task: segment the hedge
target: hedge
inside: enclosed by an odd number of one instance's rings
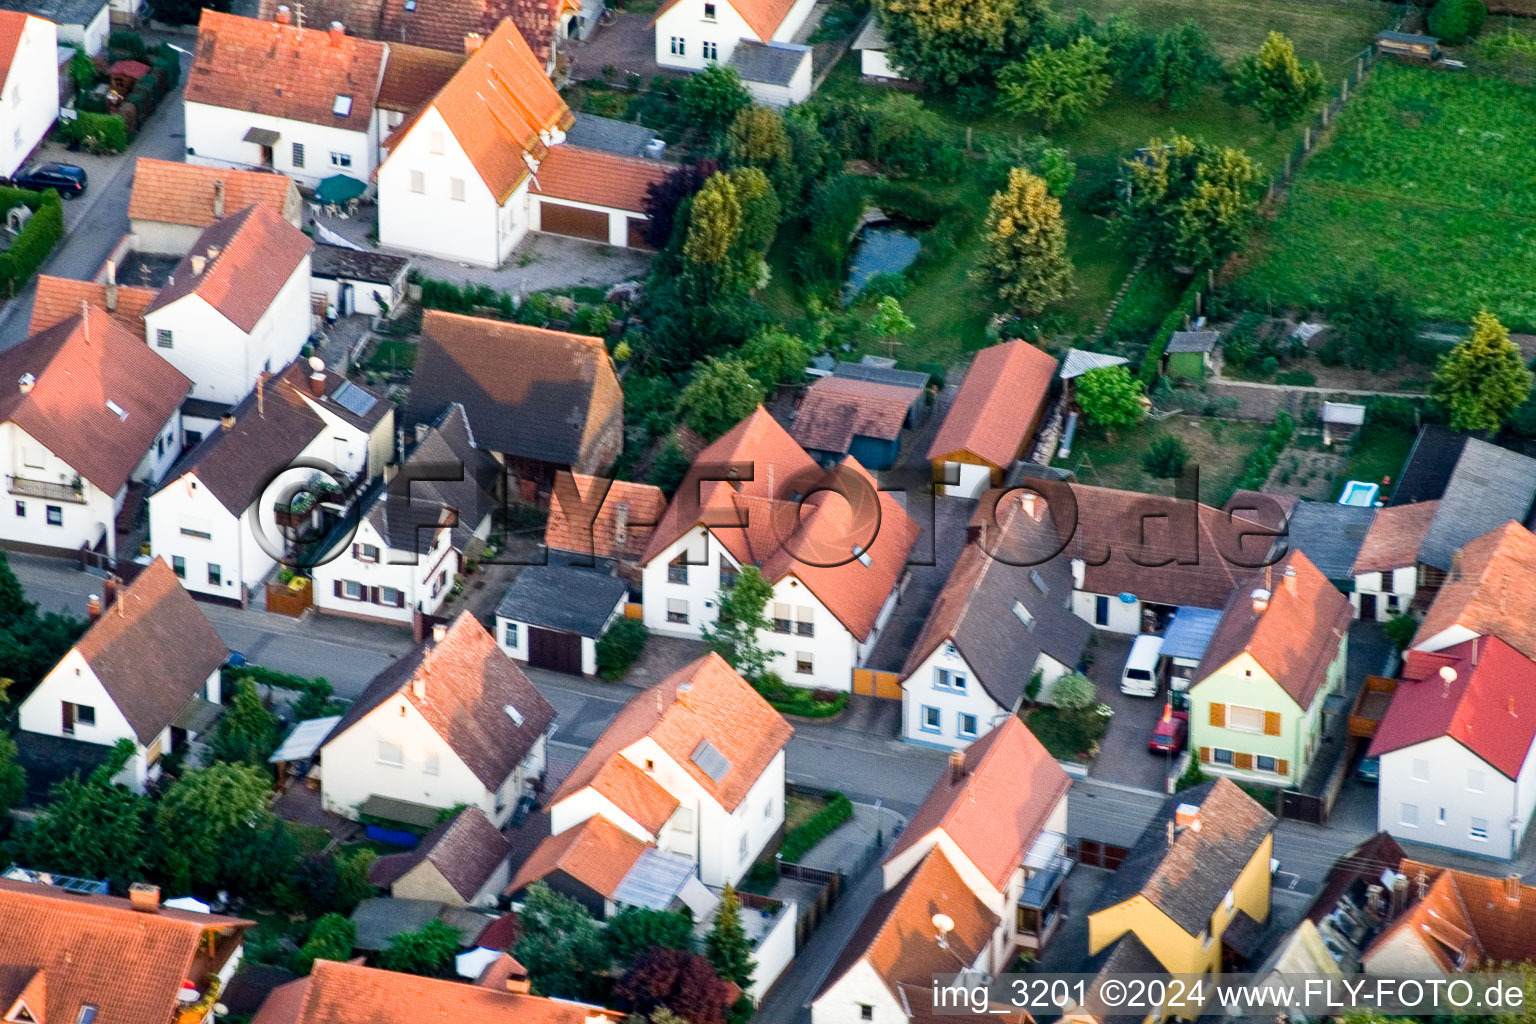
[[[1151,385],[1159,375],[1160,362],[1172,334],[1183,329],[1187,319],[1193,316],[1202,287],[1202,279],[1197,276],[1190,284],[1174,307],[1165,318],[1153,338],[1140,368],[1139,377],[1144,384]]]
[[[622,678],[643,652],[649,633],[640,621],[626,617],[618,620],[606,630],[596,643],[596,657],[598,672],[601,677],[610,681]]]
[[[1235,485],[1237,490],[1256,490],[1262,487],[1281,454],[1290,441],[1295,431],[1295,420],[1291,414],[1283,410],[1278,413],[1276,423],[1266,435],[1262,443],[1250,454],[1244,474]]]
[[[67,143],[73,144],[93,153],[121,153],[128,147],[129,133],[126,119],[120,114],[97,113],[80,111],[73,120],[60,120],[59,133]]]
[[[51,190],[40,193],[11,188],[0,188],[0,213],[18,205],[27,205],[34,213],[8,250],[0,254],[0,292],[13,296],[32,276],[47,258],[64,233],[62,201],[57,192]]]
[[[846,795],[837,791],[831,791],[826,805],[809,819],[787,833],[780,847],[779,855],[784,862],[796,863],[811,849],[851,817],[853,812],[852,803]]]
[[[774,708],[782,713],[795,715],[806,718],[831,718],[845,710],[849,700],[848,692],[805,688],[786,684],[774,673],[769,672],[755,683],[755,688]]]

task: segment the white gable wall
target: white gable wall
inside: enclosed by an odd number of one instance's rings
[[[57,30],[53,22],[38,17],[28,16],[6,77],[0,84],[0,177],[12,177],[20,170],[33,149],[39,145],[57,118],[59,110]]]
[[[228,511],[197,479],[195,472],[189,472],[165,485],[149,498],[149,517],[151,554],[178,568],[177,558],[182,559],[179,568],[183,586],[192,591],[233,600],[240,596],[235,581],[239,578],[242,532],[240,519]],[[217,564],[224,582],[217,586],[209,584],[209,564]]]
[[[69,487],[80,478],[78,501],[10,493],[0,510],[0,537],[7,541],[52,548],[74,550],[105,537],[107,554],[115,556],[115,519],[127,486],[114,495],[106,494],[14,423],[0,423],[0,469],[8,479],[12,476],[41,483]],[[48,522],[49,510],[56,510],[57,525]]]
[[[988,694],[959,651],[946,642],[940,644],[903,682],[902,737],[910,742],[949,749],[962,749],[976,738],[991,730],[997,721],[1009,714],[1011,709],[1000,707]],[[949,671],[951,680],[958,673],[965,677],[964,689],[941,688],[938,683],[940,669]],[[935,708],[939,713],[938,728],[926,727],[925,708]],[[974,716],[975,732],[969,735],[961,730],[961,715]]]
[[[361,520],[354,536],[342,545],[336,557],[313,569],[315,605],[323,610],[409,624],[418,606],[424,614],[433,615],[446,599],[460,565],[459,555],[451,546],[451,530],[438,529],[431,549],[418,556],[414,551],[390,549],[371,522]],[[374,587],[399,589],[404,595],[403,607],[372,603],[371,594]],[[361,559],[359,545],[374,545],[381,552],[378,562]],[[364,588],[360,599],[346,596],[345,582],[355,583]],[[337,593],[337,584],[343,584],[342,593]]]
[[[811,1024],[906,1024],[909,1019],[905,1009],[884,981],[867,960],[860,959],[828,989],[810,1004]],[[864,1017],[864,1007],[871,1007],[871,1016]]]
[[[279,138],[273,150],[271,167],[311,189],[333,174],[346,174],[371,185],[371,177],[377,166],[378,137],[376,120],[360,121],[355,127],[339,128],[188,101],[185,106],[186,162],[203,166],[254,168],[262,167],[261,147],[243,139],[251,127],[277,131]],[[294,142],[303,146],[304,167],[295,166]],[[350,157],[350,167],[332,162],[332,153]],[[359,93],[376,86],[359,84]]]
[[[1378,827],[1402,840],[1433,845],[1508,860],[1524,831],[1536,806],[1536,768],[1528,750],[1518,781],[1509,779],[1456,740],[1443,736],[1381,755],[1378,791]],[[1469,837],[1474,817],[1487,824],[1487,840],[1479,840]],[[1518,820],[1518,831],[1511,833],[1510,817]]]
[[[744,38],[756,40],[757,36],[745,20],[727,0],[713,0],[716,15],[712,20],[705,17],[705,0],[681,0],[657,19],[654,28],[655,60],[664,67],[698,71],[713,62],[728,63],[738,42]],[[714,43],[718,52],[713,60],[706,60],[704,45],[707,41]],[[674,38],[680,40],[683,53],[679,55],[672,52]]]

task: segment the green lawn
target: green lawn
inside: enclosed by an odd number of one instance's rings
[[[1395,483],[1416,438],[1416,431],[1379,424],[1370,424],[1363,429],[1355,443],[1348,462],[1340,476],[1332,497],[1337,498],[1345,483],[1350,480],[1360,480],[1378,484],[1389,477]],[[1384,500],[1391,491],[1390,486],[1385,486],[1381,496]]]
[[[1143,469],[1142,458],[1154,441],[1166,436],[1176,436],[1184,442],[1191,462],[1200,466],[1200,501],[1220,508],[1231,495],[1250,455],[1265,435],[1269,425],[1239,421],[1177,416],[1155,422],[1150,420],[1129,431],[1119,431],[1111,438],[1098,428],[1079,429],[1070,456],[1055,463],[1075,470],[1081,483],[1169,496],[1174,493],[1174,480],[1154,478]]]
[[[1158,30],[1194,18],[1206,29],[1223,60],[1231,63],[1256,49],[1270,30],[1278,30],[1292,39],[1301,58],[1320,61],[1330,71],[1366,48],[1391,17],[1389,5],[1368,0],[1345,0],[1341,2],[1318,2],[1314,0],[1225,0],[1218,4],[1187,0],[1066,0],[1058,6],[1064,11],[1081,8],[1100,21],[1127,7],[1134,8],[1142,25]]]
[[[1247,283],[1256,298],[1303,306],[1315,303],[1329,276],[1371,266],[1415,296],[1425,316],[1460,321],[1487,307],[1512,327],[1536,328],[1536,220],[1526,199],[1536,190],[1536,117],[1536,89],[1484,74],[1456,73],[1389,63],[1378,67],[1338,120],[1335,137],[1298,175],[1284,208],[1262,243]]]

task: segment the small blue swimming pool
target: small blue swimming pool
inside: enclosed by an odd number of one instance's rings
[[[1379,485],[1357,480],[1351,480],[1346,483],[1338,500],[1338,504],[1359,507],[1370,507],[1375,505],[1379,491]]]

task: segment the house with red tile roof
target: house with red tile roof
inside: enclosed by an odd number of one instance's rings
[[[594,477],[586,474],[561,472],[557,474],[551,494],[544,542],[552,563],[576,566],[612,567],[619,575],[639,581],[639,562],[648,548],[652,533],[666,506],[666,495],[655,485]]]
[[[1011,716],[964,751],[954,751],[930,793],[893,846],[882,865],[884,891],[869,910],[811,1002],[812,1024],[856,1024],[861,1021],[913,1021],[934,1018],[931,993],[934,976],[970,970],[991,975],[1009,969],[1021,950],[1041,951],[1065,919],[1063,884],[1072,863],[1066,853],[1068,776],[1018,718]]]
[[[138,791],[160,774],[162,756],[185,750],[199,733],[208,731],[220,713],[220,669],[230,653],[191,596],[182,588],[168,563],[156,558],[127,586],[110,598],[85,633],[19,706],[19,724],[23,732],[109,747],[124,739],[134,743],[135,755],[120,778]]]
[[[118,285],[113,282],[79,281],[40,273],[37,279],[31,319],[28,329],[29,336],[43,331],[81,312],[82,303],[104,309],[133,333],[142,336],[144,329],[143,313],[159,294],[152,288]]]
[[[767,612],[771,624],[758,640],[770,657],[768,667],[792,685],[850,691],[853,671],[864,664],[895,607],[918,528],[894,494],[880,491],[870,474],[851,456],[824,471],[762,406],[700,453],[656,527],[643,560],[643,622],[655,633],[696,638],[717,619],[719,595],[745,566],[755,566],[774,589]]]
[[[1440,501],[1434,500],[1384,507],[1376,511],[1352,566],[1353,592],[1349,595],[1359,617],[1368,621],[1384,621],[1405,612],[1412,604],[1418,589],[1418,554],[1438,512]]]
[[[368,184],[378,163],[382,128],[375,103],[388,59],[388,45],[348,34],[345,24],[338,21],[315,27],[300,27],[285,8],[272,20],[261,20],[205,10],[200,17],[196,53],[185,87],[187,162],[207,166],[275,170],[312,189],[331,175],[344,174]]]
[[[555,716],[555,710],[473,616],[466,611],[380,673],[343,715],[319,748],[322,771],[322,798],[328,810],[355,819],[361,814],[394,820],[436,820],[437,812],[464,805],[481,810],[495,827],[502,828],[544,773],[547,741]]]
[[[1497,877],[1404,858],[1392,867],[1405,884],[1411,904],[1384,926],[1361,956],[1361,969],[1366,975],[1403,977],[1418,974],[1448,974],[1483,970],[1487,964],[1526,963],[1536,957],[1536,887],[1524,884],[1516,873]]]
[[[195,1004],[209,1010],[240,964],[244,934],[255,922],[233,917],[176,910],[162,905],[155,885],[134,885],[129,898],[83,894],[60,887],[0,879],[0,949],[4,950],[5,971],[0,972],[0,1001],[7,1020],[47,1024],[93,1020],[129,1024],[168,1024]],[[188,988],[197,994],[189,1005]]]
[[[515,894],[541,879],[603,916],[626,904],[664,909],[676,903],[690,906],[701,916],[713,906],[713,897],[688,883],[690,879],[711,887],[737,883],[784,822],[784,749],[794,729],[721,657],[711,652],[630,699],[547,802],[550,834],[516,871],[507,893]],[[639,884],[646,878],[665,881],[665,892]]]
[[[0,472],[4,472],[11,498],[0,521],[0,538],[20,548],[78,551],[82,546],[116,557],[116,519],[127,498],[130,484],[152,484],[160,480],[182,449],[181,405],[191,387],[189,379],[104,309],[90,305],[0,354],[0,379],[9,382],[0,392]]]
[[[0,178],[9,178],[18,172],[34,149],[40,144],[60,114],[58,90],[32,87],[35,83],[55,81],[59,70],[57,25],[48,19],[16,11],[0,11],[0,123],[7,127],[0,135]]]
[[[987,488],[1002,485],[1004,475],[1015,459],[1023,458],[1047,407],[1050,388],[1056,374],[1057,360],[1027,341],[1019,340],[986,348],[976,354],[929,450],[935,484],[942,484],[947,495],[974,497]]]
[[[1414,649],[1433,652],[1482,636],[1497,636],[1526,656],[1536,660],[1536,618],[1532,617],[1522,596],[1536,590],[1536,535],[1519,523],[1512,521],[1470,541],[1453,554],[1449,571],[1409,645]]]
[[[1536,662],[1497,636],[1482,635],[1436,651],[1408,650],[1396,690],[1371,742],[1369,754],[1379,757],[1378,826],[1399,839],[1504,859],[1514,856],[1536,809],[1536,756],[1531,755],[1536,725]]]
[[[657,64],[667,69],[698,71],[716,62],[735,68],[759,104],[782,107],[808,99],[811,87],[810,53],[801,32],[815,4],[806,0],[666,0],[651,19]]]
[[[302,201],[294,182],[285,175],[139,157],[136,162],[128,213],[135,251],[182,256],[192,249],[202,231],[216,222],[256,204],[265,207],[296,228],[302,227]]]

